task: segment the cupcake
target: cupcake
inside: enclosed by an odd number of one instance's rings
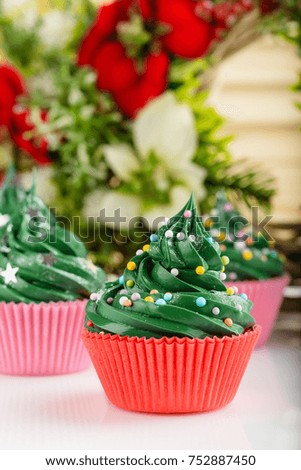
[[[228,287],[234,284],[238,289],[252,299],[254,306],[252,313],[257,323],[262,326],[262,333],[257,346],[265,344],[270,335],[282,301],[284,289],[289,281],[289,277],[284,271],[284,259],[273,248],[274,242],[266,239],[262,233],[255,233],[248,229],[247,222],[226,198],[224,193],[220,192],[217,196],[217,202],[216,207],[204,222],[212,237],[220,242],[220,247],[223,256],[226,256],[229,261],[226,267],[224,278]]]
[[[15,182],[14,170],[10,170],[0,193],[0,373],[20,375],[47,375],[69,373],[85,369],[89,364],[89,358],[80,340],[80,335],[84,319],[86,302],[91,292],[105,281],[105,276],[102,270],[94,266],[91,262],[86,260],[86,249],[80,240],[73,234],[59,225],[48,209],[36,195],[34,185],[28,193]]]
[[[253,304],[237,293],[227,290],[221,279],[224,268],[219,246],[204,229],[196,211],[192,196],[185,207],[175,216],[161,226],[157,233],[151,235],[149,244],[145,245],[128,263],[123,275],[115,282],[107,283],[104,289],[93,294],[86,308],[85,326],[82,337],[106,394],[113,404],[128,410],[159,413],[177,413],[207,411],[222,407],[231,401],[235,395],[260,331],[250,313]]]

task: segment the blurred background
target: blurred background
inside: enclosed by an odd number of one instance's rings
[[[300,111],[296,105],[300,100],[300,95],[292,93],[292,85],[301,68],[301,63],[297,48],[283,39],[270,34],[265,35],[224,62],[219,68],[210,93],[210,101],[226,119],[224,131],[236,136],[230,145],[233,158],[246,157],[248,161],[257,163],[259,167],[273,175],[275,179],[276,193],[273,199],[273,204],[271,228],[279,249],[287,256],[287,267],[292,277],[292,287],[287,287],[281,313],[270,340],[271,344],[289,344],[300,347],[301,343],[301,175],[301,150]]]
[[[143,232],[151,232],[154,217],[174,214],[194,190],[202,214],[214,208],[216,192],[221,188],[246,216],[251,205],[258,205],[262,211],[273,215],[270,226],[278,248],[287,258],[287,268],[292,278],[283,307],[287,317],[278,324],[287,329],[292,341],[301,344],[301,318],[300,309],[301,287],[301,135],[300,89],[301,11],[299,1],[231,1],[195,2],[183,0],[181,17],[169,2],[159,2],[158,11],[151,11],[149,2],[132,2],[131,10],[125,10],[122,1],[80,0],[68,1],[0,0],[0,170],[2,177],[10,164],[14,162],[25,185],[31,186],[31,168],[37,167],[39,193],[44,201],[64,216],[82,215],[81,225],[72,228],[83,235],[93,259],[104,266],[109,273],[120,273],[126,260],[136,249],[137,240],[128,225],[119,230],[109,227],[115,241],[110,244],[96,241],[86,217],[98,215],[100,206],[106,208],[109,216],[117,206],[129,217],[141,216]],[[193,47],[200,32],[205,39],[198,48]],[[108,14],[103,20],[99,8],[108,4]],[[146,128],[152,123],[152,143]],[[114,56],[117,42],[120,56]],[[104,47],[113,47],[107,56]],[[190,28],[183,28],[183,17]],[[102,221],[98,228],[103,235]]]

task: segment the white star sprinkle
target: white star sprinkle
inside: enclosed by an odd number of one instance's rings
[[[6,225],[10,219],[11,218],[7,215],[3,214],[0,213],[0,227],[2,227]]]
[[[5,285],[8,285],[10,282],[17,283],[16,273],[19,271],[19,268],[13,268],[10,263],[7,263],[6,270],[1,272],[0,274],[4,279]]]

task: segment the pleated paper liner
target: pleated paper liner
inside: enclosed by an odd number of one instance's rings
[[[0,302],[0,373],[13,375],[38,376],[66,374],[80,371],[88,367],[90,363],[90,359],[80,339],[82,328],[84,321],[86,300],[77,300],[33,304]]]
[[[107,396],[114,405],[127,410],[157,413],[182,413],[207,411],[217,409],[224,406],[232,401],[237,391],[250,357],[260,333],[260,327],[256,326],[243,334],[237,336],[218,338],[193,339],[172,337],[174,338],[149,339],[106,334],[102,333],[98,334],[83,330],[82,338]]]
[[[251,314],[262,328],[262,332],[259,340],[257,343],[256,347],[262,346],[266,343],[270,336],[282,302],[284,289],[289,283],[289,275],[285,275],[265,280],[239,281],[226,282],[227,287],[235,285],[238,289],[239,293],[246,293],[248,297],[254,304]]]

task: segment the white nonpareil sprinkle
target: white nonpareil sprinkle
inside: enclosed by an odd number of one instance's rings
[[[182,240],[186,237],[185,236],[184,232],[179,232],[177,235],[177,239],[180,240]]]
[[[138,256],[143,254],[144,253],[142,249],[138,249],[136,252],[137,257]]]
[[[129,300],[128,299],[128,297],[124,296],[122,296],[119,300],[120,305],[123,306],[125,301]]]

